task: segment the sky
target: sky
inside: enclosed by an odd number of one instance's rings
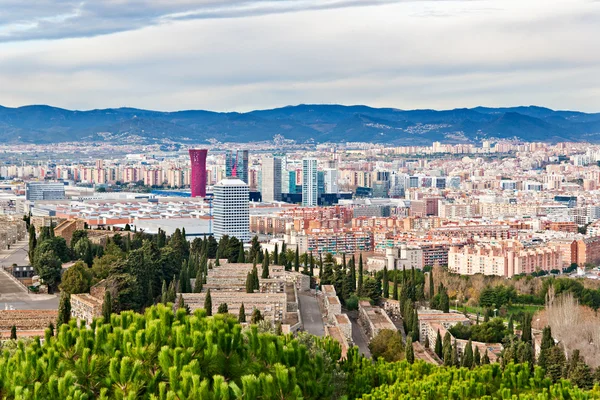
[[[600,0],[144,0],[35,0],[0,0],[0,105],[11,107],[40,103],[72,109],[132,107],[160,110],[205,109],[219,111],[245,111],[306,103],[363,104],[376,107],[451,109],[460,107],[533,105],[600,113]]]

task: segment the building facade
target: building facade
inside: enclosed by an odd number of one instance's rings
[[[262,200],[265,202],[270,202],[281,201],[281,190],[282,186],[281,181],[281,159],[277,157],[265,157],[262,161]]]
[[[302,206],[318,206],[318,181],[317,158],[304,158],[302,161],[303,166],[302,175]]]
[[[189,152],[191,163],[191,178],[190,185],[192,197],[205,197],[206,195],[207,172],[206,171],[206,159],[208,150],[204,149],[190,149]]]
[[[213,212],[214,218],[214,236],[218,240],[225,235],[234,236],[241,241],[248,242],[250,238],[249,205],[249,189],[247,184],[239,179],[224,179],[214,186]]]
[[[31,201],[54,200],[65,200],[65,187],[64,183],[60,182],[55,183],[37,182],[29,182],[26,186],[26,199]]]

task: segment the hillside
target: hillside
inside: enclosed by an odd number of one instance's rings
[[[80,111],[74,111],[42,105],[34,105],[16,108],[0,107],[0,140],[6,143],[32,143],[37,144],[76,141],[95,141],[157,143],[173,141],[183,143],[203,143],[210,139],[226,142],[245,142],[271,140],[276,134],[299,143],[365,141],[403,145],[429,145],[433,141],[452,143],[466,143],[478,141],[484,138],[516,138],[526,141],[579,141],[600,142],[600,114],[589,114],[572,111],[556,111],[539,107],[489,108],[482,107],[439,111],[435,110],[403,110],[362,106],[320,105],[302,105],[240,113],[224,113],[196,110],[164,112],[127,108]]]

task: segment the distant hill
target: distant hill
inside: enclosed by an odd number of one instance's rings
[[[223,142],[245,142],[271,140],[276,134],[300,142],[329,142],[364,141],[402,145],[419,145],[439,141],[450,143],[468,143],[487,138],[516,138],[525,141],[579,141],[600,142],[600,113],[594,114],[571,111],[556,111],[541,107],[483,108],[440,110],[404,110],[363,106],[321,105],[302,105],[240,113],[222,113],[198,110],[163,112],[126,108],[83,111],[73,111],[42,105],[33,105],[16,108],[0,107],[0,140],[5,143],[52,143],[74,141],[96,141],[154,143],[174,142],[187,143],[202,143],[211,138]]]

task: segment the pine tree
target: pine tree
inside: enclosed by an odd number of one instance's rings
[[[295,272],[299,272],[300,265],[299,256],[299,249],[298,244],[296,247],[294,263],[294,268]]]
[[[17,329],[15,325],[12,325],[10,333],[10,339],[15,340],[17,339]]]
[[[411,364],[413,364],[415,360],[414,351],[411,337],[410,333],[408,336],[407,334],[406,345],[406,351],[405,353],[407,362]]]
[[[469,368],[469,369],[473,367],[474,359],[474,357],[472,343],[471,339],[470,338],[466,346],[463,354],[462,365],[464,367]]]
[[[65,324],[69,322],[71,315],[71,311],[70,294],[67,293],[62,291],[59,304],[57,324],[57,330],[63,324]]]
[[[363,294],[363,266],[363,262],[362,253],[360,253],[359,257],[358,276],[357,293],[360,298]]]
[[[437,356],[441,359],[442,359],[443,355],[442,344],[442,340],[441,335],[439,330],[438,328],[437,333],[435,345],[435,349],[434,351]]]
[[[383,273],[382,272],[383,290],[383,297],[386,299],[390,298],[389,297],[389,282],[387,266],[384,266]]]
[[[212,314],[212,300],[211,298],[210,287],[207,291],[204,303],[204,309],[206,310],[206,314],[209,316],[213,315]]]
[[[238,321],[238,322],[243,323],[247,322],[246,321],[246,317],[244,303],[242,303],[239,310]]]
[[[433,267],[429,272],[429,298],[430,300],[433,299],[434,295],[434,284],[433,271]]]
[[[479,348],[478,346],[475,346],[474,355],[474,359],[473,361],[475,366],[477,366],[481,365],[481,357],[480,353]]]
[[[227,303],[221,303],[218,308],[217,314],[227,314],[228,312],[228,307]]]
[[[488,354],[488,350],[486,349],[483,356],[481,363],[483,365],[485,365],[490,364],[490,360]]]
[[[109,323],[110,322],[110,318],[112,311],[112,306],[113,306],[111,294],[110,290],[105,290],[104,299],[102,306],[102,313],[105,323]]]
[[[268,279],[269,277],[269,254],[267,250],[265,250],[263,261],[261,278],[264,279]]]

